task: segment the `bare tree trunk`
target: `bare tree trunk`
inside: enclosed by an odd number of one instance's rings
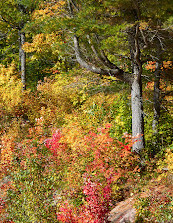
[[[159,150],[159,127],[160,109],[160,81],[161,69],[162,63],[159,61],[157,61],[156,64],[156,69],[154,75],[154,84],[153,101],[153,112],[154,112],[152,125],[153,135],[153,144],[154,148],[153,155],[155,155]]]
[[[154,106],[153,108],[154,112],[152,128],[153,130],[153,134],[156,135],[158,134],[158,129],[160,113],[160,78],[161,64],[160,62],[156,62],[156,70],[154,74],[154,89],[153,98]]]
[[[132,70],[134,75],[133,81],[131,87],[131,96],[132,116],[132,132],[133,142],[132,150],[137,153],[140,154],[142,150],[145,146],[144,133],[144,121],[143,110],[142,89],[142,81],[141,77],[142,73],[142,63],[140,57],[139,35],[139,24],[137,24],[135,28],[134,33],[133,35],[129,36],[129,38],[131,49]]]
[[[134,74],[135,76],[132,84],[131,91],[131,97],[132,115],[132,131],[133,141],[134,143],[132,148],[134,152],[140,153],[142,149],[143,149],[145,145],[144,138],[144,123],[143,112],[142,93],[142,89],[141,76],[137,68],[134,69]]]
[[[22,47],[25,42],[25,34],[24,32],[20,32],[19,30],[19,56],[20,68],[19,68],[21,76],[21,80],[23,87],[22,85],[22,90],[26,90],[26,58],[24,50],[23,51]]]
[[[161,72],[161,68],[163,64],[162,63],[162,56],[163,50],[160,43],[157,38],[157,53],[156,57],[157,59],[156,64],[156,68],[154,74],[154,84],[153,101],[153,113],[154,111],[152,127],[153,133],[153,145],[155,149],[153,156],[158,151],[159,147],[159,127],[160,109],[160,82]]]

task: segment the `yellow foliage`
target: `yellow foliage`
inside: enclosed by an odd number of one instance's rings
[[[146,22],[142,22],[141,21],[140,26],[139,28],[142,30],[146,30],[148,28],[149,24]]]
[[[162,179],[166,179],[166,180],[168,184],[171,183],[172,185],[173,181],[173,178],[172,180],[173,176],[173,146],[170,146],[170,148],[168,148],[165,155],[165,159],[163,161],[159,161],[158,164],[159,168],[158,169],[162,172],[163,172],[159,177],[158,179],[160,180]],[[166,173],[165,171],[166,169]]]
[[[167,164],[168,170],[172,175],[173,173],[173,150],[169,149],[168,149],[166,154],[165,163]]]
[[[73,108],[84,101],[87,96],[87,94],[81,89],[83,89],[83,85],[80,86],[78,82],[75,77],[69,75],[69,76],[64,77],[64,75],[59,75],[54,79],[50,79],[46,78],[45,77],[44,82],[40,82],[37,87],[37,89],[40,93],[42,96],[42,101],[45,101],[48,106],[53,105],[57,107],[58,114],[56,115],[60,115],[65,111],[67,114],[71,112]]]
[[[1,65],[0,66],[0,94],[1,96],[0,101],[6,109],[10,111],[15,108],[13,107],[17,105],[21,102],[22,94],[22,90],[21,92],[22,87],[22,83],[21,83],[20,79],[17,78],[16,73],[17,75],[16,69],[14,64],[10,64],[7,68],[5,66]]]
[[[71,148],[74,153],[80,148],[85,149],[85,146],[83,141],[84,133],[82,127],[77,123],[70,123],[68,126],[68,128],[64,128],[63,131],[64,138],[67,143],[70,144]]]
[[[66,2],[62,0],[60,1],[55,1],[49,2],[47,3],[43,2],[39,10],[35,10],[33,14],[33,20],[37,19],[41,19],[42,21],[47,17],[51,17],[59,15],[63,9],[63,7],[65,3]]]
[[[98,93],[98,94],[91,96],[87,99],[81,107],[80,111],[78,114],[78,121],[83,128],[87,128],[88,130],[94,127],[98,127],[100,124],[103,125],[109,122],[109,115],[104,116],[104,110],[109,110],[109,107],[115,98],[115,95],[106,95],[103,93]],[[70,119],[70,115],[68,118]],[[72,114],[73,116],[75,115],[73,114]]]
[[[57,120],[57,110],[56,106],[50,105],[52,106],[47,107],[47,108],[43,106],[39,111],[40,116],[42,119],[42,125],[45,126],[50,126],[54,124],[55,120]]]
[[[96,129],[106,124],[111,122],[113,124],[113,128],[117,131],[115,131],[115,135],[116,137],[120,135],[120,128],[122,132],[126,128],[125,123],[125,121],[123,117],[124,113],[125,106],[122,102],[117,108],[117,104],[120,99],[119,95],[113,94],[108,94],[108,95],[103,92],[100,92],[96,94],[86,98],[86,99],[82,104],[80,108],[76,111],[76,110],[72,111],[72,113],[65,116],[65,120],[66,124],[65,126],[69,126],[74,122],[78,123],[86,132],[91,130],[92,129]]]
[[[23,46],[24,51],[28,53],[35,52],[38,54],[47,53],[52,51],[52,48],[51,48],[56,41],[61,41],[61,37],[58,33],[54,33],[48,34],[41,33],[34,36],[33,41],[34,42],[30,43],[26,42]]]
[[[163,61],[163,67],[166,69],[172,69],[173,63],[173,61]]]

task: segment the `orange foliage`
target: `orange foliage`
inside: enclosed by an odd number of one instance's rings
[[[139,170],[135,167],[138,166],[139,158],[131,152],[131,143],[128,138],[124,144],[115,142],[113,138],[111,138],[109,134],[110,124],[108,124],[103,128],[99,128],[97,132],[93,132],[91,131],[87,134],[83,132],[81,127],[74,124],[72,128],[65,128],[54,133],[53,137],[47,141],[47,146],[53,153],[56,158],[59,165],[65,165],[67,169],[66,181],[70,188],[75,188],[80,190],[81,185],[83,184],[83,180],[82,176],[85,172],[92,176],[103,180],[103,183],[106,179],[111,177],[115,184],[122,178],[126,179],[130,179],[130,175],[134,175]]]
[[[145,67],[146,71],[147,70],[155,71],[156,67],[156,62],[154,61],[148,61],[146,66]],[[173,62],[171,61],[163,61],[163,66],[161,67],[162,71],[164,69],[169,69],[167,70],[172,69],[172,66]]]
[[[10,168],[13,158],[13,154],[15,146],[15,141],[17,138],[19,133],[18,132],[18,125],[17,125],[14,120],[13,126],[5,133],[1,136],[1,148],[0,165],[0,174],[5,173],[10,170]]]

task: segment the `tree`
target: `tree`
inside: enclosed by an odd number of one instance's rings
[[[115,77],[119,80],[127,83],[131,88],[132,122],[132,134],[134,139],[133,151],[140,153],[145,146],[144,137],[144,118],[142,92],[142,83],[143,63],[151,59],[150,52],[152,48],[156,49],[157,47],[155,37],[162,23],[167,20],[172,9],[170,9],[171,4],[170,0],[161,1],[151,0],[144,1],[134,0],[118,0],[114,1],[110,0],[87,0],[68,0],[66,1],[53,1],[45,2],[43,17],[38,18],[43,22],[52,24],[51,28],[47,28],[50,30],[58,30],[62,38],[67,39],[64,41],[65,49],[71,50],[72,58],[76,58],[77,62],[83,67],[102,76],[106,76]]]
[[[150,30],[148,30],[148,34],[146,38],[145,39],[146,43],[148,46],[146,57],[148,61],[148,63],[146,67],[146,69],[151,71],[150,78],[153,80],[153,116],[152,126],[153,134],[153,138],[152,142],[155,149],[154,154],[152,155],[154,155],[159,151],[160,145],[160,138],[159,131],[160,123],[159,125],[162,108],[161,110],[162,105],[161,105],[163,98],[162,92],[160,88],[161,81],[162,82],[170,79],[169,76],[171,66],[172,54],[170,51],[171,47],[173,43],[172,38],[172,32],[171,27],[168,26],[167,23],[169,20],[169,13],[168,13],[161,18],[153,20],[150,24]]]
[[[0,25],[1,29],[4,27],[10,31],[8,32],[18,32],[19,50],[19,71],[21,75],[21,79],[23,86],[23,90],[27,89],[26,88],[26,56],[24,51],[22,47],[25,42],[25,34],[24,29],[25,25],[29,22],[31,15],[34,10],[38,5],[40,1],[41,0],[9,0],[5,1],[1,1],[0,4]]]
[[[73,36],[74,42],[74,47],[76,58],[80,65],[93,72],[100,74],[100,75],[113,76],[120,80],[128,83],[131,87],[132,120],[132,135],[136,141],[133,146],[133,151],[140,153],[144,146],[144,119],[143,114],[142,91],[142,79],[141,81],[142,70],[140,38],[141,38],[139,16],[139,4],[135,0],[132,8],[128,7],[131,1],[116,1],[116,3],[112,3],[112,1],[76,1],[68,1],[69,13],[72,23],[77,24],[74,28],[76,35]],[[122,39],[125,38],[125,43],[129,45],[129,51],[128,55],[131,62],[131,72],[127,72],[119,67],[114,63],[119,60],[112,61],[108,58],[111,56],[109,52],[105,53],[98,45],[92,43],[91,37],[103,43],[105,38],[109,38],[112,42],[112,38],[118,38],[120,34]],[[81,35],[80,29],[84,28],[84,35],[87,35],[88,40],[87,44],[93,50],[94,57],[87,62],[87,55],[82,55],[78,36]],[[88,25],[86,20],[90,17],[92,22]],[[105,29],[106,32],[111,31],[100,37],[100,36]],[[111,28],[112,23],[119,23]],[[81,22],[84,27],[77,27]],[[113,27],[117,31],[113,35]],[[126,48],[123,53],[127,54]],[[122,40],[120,40],[120,45],[122,45]],[[118,51],[113,53],[118,54]],[[97,24],[100,23],[100,26]]]
[[[113,1],[109,0],[97,1],[76,1],[70,0],[66,2],[69,10],[68,16],[64,22],[74,35],[73,39],[75,55],[78,62],[81,66],[95,73],[108,76],[113,76],[122,81],[128,83],[131,87],[132,124],[132,135],[134,138],[133,151],[140,153],[145,146],[144,137],[144,118],[142,92],[142,67],[144,59],[148,58],[147,54],[151,50],[151,46],[157,48],[161,54],[158,44],[153,45],[153,34],[159,31],[159,27],[168,17],[172,8],[170,10],[171,2],[169,1],[154,1],[156,0],[141,2],[143,1],[133,0]],[[157,121],[159,111],[158,102],[159,95],[154,94],[155,117],[155,121]],[[155,86],[155,92],[157,92],[159,87],[158,85],[159,80],[158,77]],[[122,62],[128,64],[128,69],[122,69]],[[122,58],[128,58],[128,60],[121,60],[115,57],[118,55]],[[158,63],[158,70],[160,66]]]

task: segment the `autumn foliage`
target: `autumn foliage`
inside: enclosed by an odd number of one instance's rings
[[[111,205],[111,186],[110,188],[111,179],[107,180],[107,185],[103,188],[101,184],[101,183],[96,182],[92,182],[91,177],[90,177],[86,175],[83,176],[84,180],[83,193],[85,195],[85,199],[84,204],[80,206],[80,210],[78,207],[78,209],[66,202],[59,208],[59,211],[57,215],[58,220],[62,222],[77,222],[81,223],[83,222],[90,223],[88,222],[98,223],[107,222],[108,215]]]
[[[73,129],[62,129],[54,130],[52,137],[48,138],[44,134],[44,127],[42,119],[38,119],[35,127],[30,128],[28,134],[24,140],[19,143],[15,143],[13,152],[14,156],[13,163],[10,164],[11,168],[16,170],[11,175],[12,183],[8,193],[9,193],[10,200],[7,202],[9,219],[26,221],[28,215],[21,217],[17,210],[18,208],[18,203],[13,203],[15,199],[22,203],[27,195],[27,202],[23,207],[23,212],[27,210],[29,215],[32,220],[43,220],[49,217],[54,219],[57,214],[57,219],[63,222],[96,222],[100,223],[106,221],[112,202],[115,202],[114,196],[118,192],[120,187],[129,181],[134,181],[134,177],[138,176],[138,170],[137,166],[139,162],[139,158],[132,153],[130,139],[126,139],[125,144],[118,142],[111,137],[109,133],[112,124],[107,124],[105,127],[99,128],[96,132],[90,131],[86,133],[79,129],[74,134],[75,124]],[[58,196],[56,192],[62,188],[59,202],[53,205]]]
[[[4,92],[0,102],[0,144],[1,148],[0,171],[1,184],[0,189],[0,200],[1,222],[47,222],[49,218],[51,222],[100,223],[107,222],[109,212],[117,202],[126,198],[130,193],[134,191],[141,180],[142,172],[146,165],[151,166],[153,161],[141,167],[141,158],[131,151],[132,143],[130,132],[131,115],[128,103],[129,97],[126,91],[122,98],[118,95],[121,88],[114,86],[110,80],[102,80],[84,73],[82,78],[79,74],[57,74],[56,78],[46,78],[38,83],[35,93],[29,90],[24,92],[20,90],[20,82],[15,71],[15,66],[1,67],[1,79],[0,91]],[[159,166],[162,178],[166,180],[172,173],[172,149],[168,148],[162,161]],[[153,87],[152,83],[147,82],[145,90],[145,97]],[[163,166],[168,166],[168,173],[162,173]],[[17,98],[15,102],[13,92]],[[164,202],[169,201],[163,198]]]
[[[131,180],[133,181],[138,172],[137,164],[139,163],[139,158],[131,152],[131,145],[129,139],[126,140],[129,142],[124,144],[116,141],[110,137],[109,132],[112,125],[108,124],[104,127],[98,129],[96,133],[91,131],[86,134],[82,133],[79,129],[74,136],[74,129],[65,129],[56,131],[50,139],[46,140],[45,146],[51,151],[54,156],[55,161],[59,168],[61,166],[66,168],[66,174],[64,174],[64,180],[68,186],[64,195],[68,199],[61,203],[58,214],[58,219],[64,222],[102,222],[106,221],[111,206],[112,196],[118,191],[120,186],[126,182]],[[76,202],[78,202],[78,208],[74,207]],[[81,197],[75,197],[78,192]],[[66,201],[70,199],[70,203]],[[114,189],[116,184],[116,190]]]

